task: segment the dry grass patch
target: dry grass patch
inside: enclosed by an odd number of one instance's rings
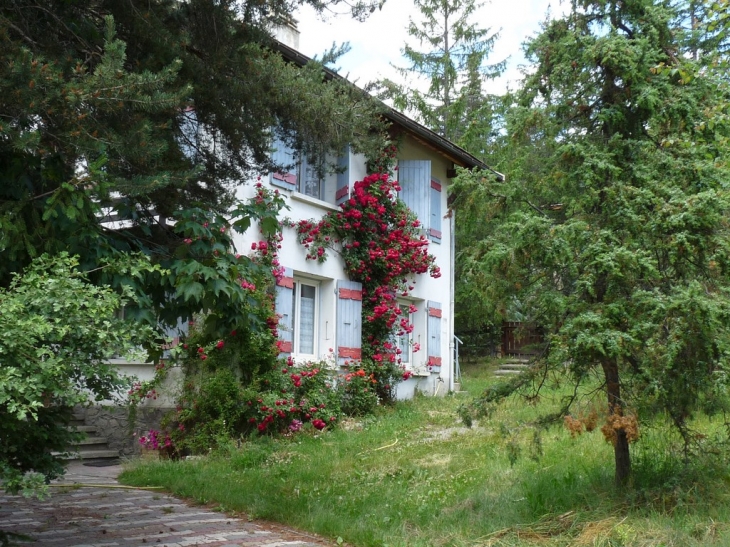
[[[419,467],[445,467],[449,465],[452,460],[452,456],[448,454],[432,454],[424,458],[421,458],[415,461],[414,464]]]
[[[626,518],[619,520],[614,517],[609,517],[601,520],[588,522],[584,525],[582,530],[572,544],[575,547],[595,547],[611,537],[616,526],[624,522]]]

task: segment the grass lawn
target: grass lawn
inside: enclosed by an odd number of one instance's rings
[[[356,546],[677,546],[730,545],[730,467],[717,456],[686,470],[675,459],[663,457],[671,438],[663,426],[642,431],[642,440],[632,447],[637,482],[627,494],[613,489],[613,451],[599,430],[573,438],[563,425],[556,425],[537,435],[522,425],[555,404],[562,393],[555,391],[539,400],[538,409],[517,398],[507,401],[488,419],[467,430],[457,419],[456,409],[469,395],[418,399],[382,409],[377,416],[347,422],[336,431],[287,439],[257,439],[205,458],[178,462],[132,463],[119,479],[125,484],[163,486],[177,495],[228,511],[283,523]],[[494,380],[487,365],[464,367],[464,388],[474,395]]]

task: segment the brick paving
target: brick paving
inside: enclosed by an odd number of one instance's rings
[[[64,487],[51,487],[51,497],[45,501],[29,500],[19,496],[9,496],[0,490],[0,531],[26,534],[31,541],[16,541],[18,545],[65,547],[193,547],[197,546],[218,547],[250,546],[265,547],[321,547],[334,544],[314,536],[267,523],[250,522],[197,506],[191,506],[182,501],[164,493],[149,490],[108,488],[117,484],[115,477],[120,471],[119,466],[95,468],[83,466],[80,462],[72,462],[65,477],[53,483]],[[92,484],[100,486],[78,488],[76,484]]]

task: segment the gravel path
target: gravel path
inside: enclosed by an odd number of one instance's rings
[[[279,547],[293,546],[306,547],[320,547],[334,544],[314,536],[267,523],[251,522],[198,506],[191,506],[164,493],[147,490],[103,487],[107,485],[117,485],[116,476],[122,471],[120,466],[98,467],[85,466],[80,462],[71,462],[64,478],[53,483],[69,488],[51,487],[51,497],[45,501],[29,500],[19,496],[9,496],[0,490],[0,531],[26,534],[33,539],[16,544],[32,546],[77,547],[135,546],[178,547],[207,546],[212,547],[254,546]],[[75,484],[93,484],[99,487],[74,487]]]

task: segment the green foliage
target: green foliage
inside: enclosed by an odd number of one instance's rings
[[[270,435],[290,435],[301,430],[321,430],[335,425],[341,416],[341,395],[334,385],[334,375],[326,370],[324,363],[313,363],[298,367],[292,367],[278,363],[283,367],[258,376],[254,382],[244,385],[230,367],[217,367],[211,363],[199,367],[195,375],[187,374],[185,386],[179,399],[176,412],[167,417],[164,425],[172,430],[171,436],[177,450],[181,452],[204,453],[251,434]]]
[[[529,43],[526,51],[537,67],[526,79],[509,120],[511,142],[523,152],[513,160],[514,174],[509,182],[495,182],[478,174],[462,173],[455,187],[456,197],[484,223],[484,238],[466,253],[467,279],[501,317],[516,313],[548,330],[550,341],[540,370],[568,369],[575,384],[582,384],[597,374],[603,378],[616,435],[617,481],[625,482],[629,473],[629,423],[615,424],[639,411],[640,421],[657,412],[666,414],[682,434],[689,451],[697,439],[688,422],[699,409],[723,409],[727,404],[730,294],[728,280],[730,194],[727,189],[727,124],[720,112],[727,108],[729,95],[725,77],[703,67],[711,63],[710,54],[696,58],[689,54],[693,43],[680,29],[683,15],[676,7],[636,0],[629,2],[583,2],[575,4],[569,16],[547,23],[542,34]],[[485,401],[497,400],[505,394],[485,393]],[[565,412],[578,399],[568,398]]]
[[[338,378],[325,362],[311,362],[301,366],[292,366],[288,363],[279,370],[274,370],[261,380],[258,398],[245,401],[249,409],[249,423],[261,433],[274,434],[296,432],[305,424],[310,424],[319,430],[336,425],[341,415],[341,398],[336,386]]]
[[[62,473],[62,466],[50,451],[62,451],[79,436],[66,430],[73,406],[90,400],[115,399],[128,384],[108,362],[113,355],[134,349],[141,345],[151,345],[154,338],[152,330],[138,323],[119,319],[116,313],[134,297],[129,290],[118,294],[108,287],[91,284],[86,273],[79,270],[78,259],[62,254],[56,257],[41,256],[24,272],[15,276],[7,289],[0,288],[0,441],[0,477],[11,492],[24,488],[23,473],[33,470],[51,479]],[[126,264],[121,261],[107,265],[109,269],[129,274],[156,270],[144,259],[129,259]]]
[[[341,398],[341,404],[342,412],[348,416],[361,416],[372,414],[375,410],[379,402],[378,391],[377,386],[378,382],[377,377],[377,367],[374,363],[361,363],[361,367],[354,371],[348,373],[341,377],[338,384],[338,388]],[[382,371],[380,375],[382,378]]]
[[[191,453],[195,454],[206,453],[231,439],[239,439],[246,429],[244,400],[245,391],[231,369],[222,368],[217,370],[206,370],[200,372],[195,382],[188,379],[179,398],[176,414],[168,416],[163,425],[172,429],[171,434],[176,450],[182,453]]]
[[[161,321],[174,325],[179,319],[188,320],[199,314],[205,314],[205,332],[211,339],[227,335],[231,330],[248,331],[266,331],[266,321],[273,311],[267,301],[267,289],[273,281],[271,257],[262,258],[237,253],[233,244],[233,232],[244,233],[256,219],[260,224],[262,240],[273,241],[279,232],[277,216],[284,206],[283,199],[276,193],[259,186],[254,197],[244,203],[237,202],[225,217],[200,207],[190,207],[176,215],[170,243],[174,250],[171,255],[159,256],[160,263],[167,271],[167,275],[149,276],[137,287],[141,291],[145,286],[153,288],[146,293]],[[180,310],[189,310],[184,314],[180,315]]]
[[[230,215],[241,230],[262,211],[244,210],[233,200],[236,185],[275,168],[270,157],[273,127],[278,127],[284,140],[305,152],[339,151],[349,142],[357,153],[380,149],[383,138],[375,103],[341,79],[326,79],[322,63],[311,63],[303,68],[282,59],[271,36],[271,21],[285,21],[298,4],[310,4],[320,11],[342,4],[341,0],[284,2],[224,1],[81,2],[21,0],[3,4],[0,10],[0,93],[3,97],[0,136],[0,287],[7,287],[12,276],[41,254],[65,251],[78,256],[84,269],[93,270],[107,260],[139,250],[164,264],[169,274],[132,279],[130,285],[140,297],[136,317],[173,326],[203,309],[222,307],[220,315],[242,323],[253,319],[240,315],[242,294],[235,286],[236,270],[246,278],[256,275],[255,266],[245,260],[235,263],[227,258],[201,257],[204,251],[227,253],[229,239],[191,225],[194,220],[220,223]],[[131,280],[99,271],[91,281],[121,287]],[[348,4],[359,18],[378,6],[378,2],[366,0]],[[269,230],[273,219],[265,213],[260,224]],[[196,241],[185,253],[185,238]],[[219,330],[222,335],[230,326],[222,323]],[[213,236],[220,245],[209,245]]]

